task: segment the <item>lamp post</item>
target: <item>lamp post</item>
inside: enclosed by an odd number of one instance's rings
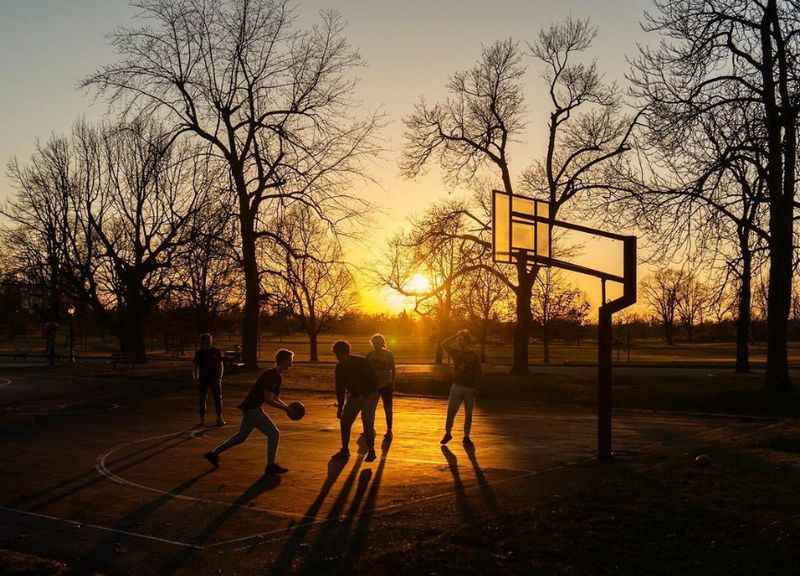
[[[75,305],[69,305],[66,311],[69,318],[69,354],[70,362],[74,363],[75,359],[74,354],[74,339],[73,341],[74,333],[73,322],[76,311]]]

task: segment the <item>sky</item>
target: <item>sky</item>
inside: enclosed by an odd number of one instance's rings
[[[419,214],[435,199],[465,193],[448,188],[435,170],[414,180],[403,179],[397,165],[403,142],[402,120],[422,95],[431,103],[445,95],[444,85],[452,73],[469,67],[479,57],[482,45],[509,37],[521,41],[533,41],[539,29],[565,17],[590,18],[599,33],[586,58],[595,60],[607,79],[623,83],[627,66],[626,57],[635,54],[636,44],[653,41],[639,28],[644,10],[650,7],[651,0],[616,0],[612,2],[569,0],[554,1],[534,0],[407,0],[401,1],[379,0],[297,0],[302,22],[312,24],[322,9],[337,9],[347,23],[347,36],[365,60],[357,95],[365,112],[378,109],[385,115],[386,125],[380,136],[387,153],[370,168],[378,184],[365,184],[360,192],[375,206],[362,243],[351,247],[353,264],[366,269],[379,259],[386,239],[398,231],[409,218]],[[80,80],[101,65],[116,59],[107,36],[115,27],[128,24],[136,12],[123,0],[0,0],[0,78],[2,82],[0,97],[0,202],[13,191],[4,169],[11,157],[27,158],[37,139],[46,140],[51,134],[65,133],[80,116],[93,119],[106,114],[106,105],[76,87]],[[525,80],[527,129],[511,150],[512,169],[518,174],[543,153],[548,108],[546,91],[535,62],[531,59]],[[387,292],[364,287],[362,304],[369,311],[383,310]],[[597,304],[598,282],[570,277]]]

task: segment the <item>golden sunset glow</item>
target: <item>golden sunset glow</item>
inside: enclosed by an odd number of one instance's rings
[[[430,290],[430,282],[427,277],[420,273],[417,273],[412,277],[406,285],[406,290],[413,293],[417,294],[421,294],[426,292]]]

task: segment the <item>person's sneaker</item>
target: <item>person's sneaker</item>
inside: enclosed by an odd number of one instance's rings
[[[339,452],[335,453],[332,458],[334,459],[345,460],[349,458],[350,456],[350,452],[348,448],[342,448]]]
[[[288,469],[281,466],[275,463],[268,465],[265,469],[265,475],[273,475],[284,474],[288,472]]]
[[[212,465],[215,469],[219,467],[219,457],[216,453],[212,452],[206,452],[208,453],[204,454],[204,458],[208,460]]]
[[[467,448],[474,448],[474,444],[472,440],[471,440],[469,436],[465,436],[463,439],[463,445]]]
[[[217,421],[217,426],[220,427],[224,426],[226,423],[226,421],[222,418],[218,418]]]
[[[365,462],[372,462],[376,460],[376,454],[373,448],[372,450],[369,450],[365,458]]]
[[[452,438],[452,436],[450,432],[446,432],[444,436],[442,438],[440,442],[443,445],[448,443]]]

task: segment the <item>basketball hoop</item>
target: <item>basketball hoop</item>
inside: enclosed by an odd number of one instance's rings
[[[612,371],[612,315],[636,302],[636,237],[614,233],[552,218],[550,202],[495,190],[492,194],[492,253],[494,262],[500,264],[515,264],[521,261],[541,266],[549,266],[599,278],[601,282],[602,303],[599,308],[598,327],[598,458],[604,460],[611,459]],[[553,227],[606,239],[620,244],[623,254],[623,270],[621,275],[576,263],[569,260],[556,258],[552,255],[552,237]],[[606,282],[622,284],[622,297],[606,302]]]

